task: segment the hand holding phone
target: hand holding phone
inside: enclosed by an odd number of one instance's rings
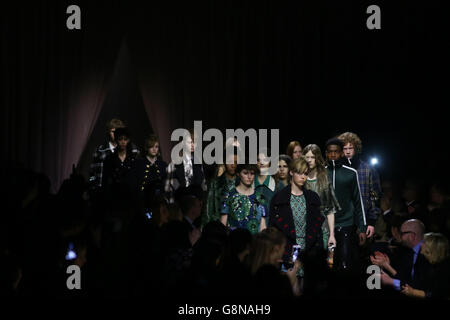
[[[299,245],[293,245],[292,248],[292,252],[289,261],[285,262],[282,266],[282,271],[286,272],[294,267],[296,261],[297,261],[299,253],[301,249],[301,246]]]

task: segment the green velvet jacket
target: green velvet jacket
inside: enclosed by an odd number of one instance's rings
[[[239,179],[236,177],[231,180],[227,179],[224,172],[220,177],[213,178],[210,183],[206,206],[206,211],[201,222],[204,227],[208,222],[220,220],[221,214],[221,208],[225,195],[230,192],[239,183]]]

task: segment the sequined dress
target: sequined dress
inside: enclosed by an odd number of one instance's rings
[[[221,215],[228,215],[227,223],[231,229],[241,228],[245,228],[249,230],[251,234],[255,234],[259,232],[261,221],[261,219],[266,217],[266,204],[264,198],[260,193],[256,191],[250,196],[240,194],[234,187],[233,190],[225,196],[222,206]]]

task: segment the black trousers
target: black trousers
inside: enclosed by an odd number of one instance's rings
[[[358,272],[359,268],[359,249],[358,245],[359,241],[355,226],[351,226],[349,227],[336,227],[335,229],[336,247],[334,253],[334,257],[333,268],[336,270],[341,271]]]

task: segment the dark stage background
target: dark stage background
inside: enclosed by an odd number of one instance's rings
[[[141,144],[146,135],[154,131],[160,136],[165,160],[169,161],[171,131],[180,127],[193,127],[193,120],[203,120],[203,128],[280,128],[281,154],[290,140],[298,140],[303,144],[316,143],[322,147],[328,138],[344,131],[354,131],[362,137],[364,156],[377,155],[381,161],[379,169],[383,177],[403,178],[409,175],[424,178],[447,176],[447,118],[444,113],[450,102],[444,89],[448,82],[448,18],[442,2],[380,1],[331,2],[307,1],[260,1],[256,3],[237,1],[160,1],[148,4],[119,1],[38,1],[3,5],[1,12],[1,118],[2,170],[8,170],[12,161],[50,176],[53,192],[69,174],[74,163],[86,177],[92,151],[103,142],[105,122],[116,115],[130,124],[136,144]],[[381,7],[381,30],[368,30],[366,8],[373,3]],[[66,7],[76,3],[81,9],[81,30],[68,30]]]

